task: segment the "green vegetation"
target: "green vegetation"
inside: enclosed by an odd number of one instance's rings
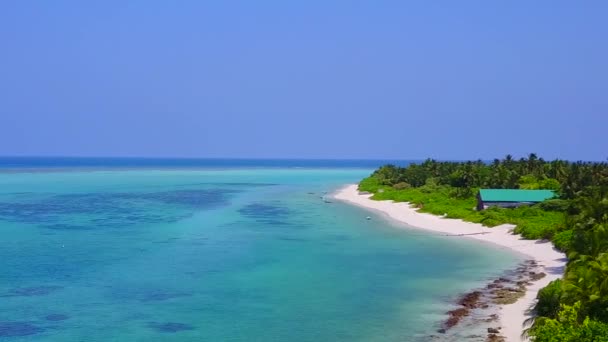
[[[387,165],[380,168],[359,184],[359,190],[373,192],[373,199],[409,202],[423,212],[479,223],[489,227],[507,223],[516,225],[515,232],[529,239],[551,239],[556,247],[566,252],[569,259],[564,279],[552,282],[538,293],[537,318],[528,333],[535,342],[560,341],[608,341],[608,163],[572,162],[557,160],[548,162],[532,154],[527,158],[516,160],[509,156],[502,160],[496,159],[490,164],[480,161],[470,162],[438,162],[430,159],[420,164],[412,164],[406,167]],[[476,210],[478,188],[547,189],[556,191],[560,197],[534,205],[509,209],[494,207],[481,211]]]
[[[472,188],[465,190],[447,185],[440,185],[431,177],[423,186],[398,189],[388,185],[382,185],[377,177],[371,176],[362,181],[359,186],[360,190],[374,192],[373,199],[380,200],[392,200],[400,202],[409,202],[418,207],[419,211],[482,224],[491,227],[507,223],[518,225],[515,231],[530,239],[549,239],[564,230],[564,211],[543,209],[540,205],[532,206],[524,206],[512,209],[506,209],[494,207],[481,211],[476,210],[477,201],[475,195],[478,189]]]
[[[588,316],[582,320],[580,319],[581,307],[580,302],[576,302],[573,306],[563,305],[560,310],[556,313],[556,319],[542,317],[538,318],[535,327],[529,331],[535,342],[608,342],[608,324],[594,320],[590,320]]]

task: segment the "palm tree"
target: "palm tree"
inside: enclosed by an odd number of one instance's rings
[[[566,281],[563,287],[564,292],[562,297],[566,303],[573,303],[577,301],[581,301],[581,310],[583,313],[583,317],[588,315],[590,317],[604,320],[608,318],[608,311],[606,311],[608,300],[608,254],[602,253],[599,257],[595,258],[591,256],[581,256],[568,266],[569,269],[566,275]]]

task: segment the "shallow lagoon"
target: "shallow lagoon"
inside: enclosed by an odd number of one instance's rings
[[[229,169],[219,170],[159,170],[21,172],[0,174],[0,229],[2,236],[0,287],[0,339],[12,341],[282,341],[288,339],[292,341],[422,341],[437,329],[451,301],[459,294],[515,266],[520,259],[510,253],[466,239],[447,238],[401,227],[376,215],[342,203],[325,203],[320,196],[343,184],[355,182],[371,172],[363,169]]]

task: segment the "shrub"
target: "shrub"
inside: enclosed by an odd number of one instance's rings
[[[569,201],[560,199],[551,199],[540,203],[537,205],[540,209],[548,211],[553,211],[566,212],[568,209],[570,204]]]
[[[589,319],[589,317],[579,317],[580,307],[580,302],[576,302],[573,306],[563,305],[556,315],[556,319],[542,317],[538,319],[534,326],[529,332],[534,342],[608,342],[608,324],[598,321]]]
[[[554,235],[552,240],[556,248],[557,248],[562,251],[566,252],[570,250],[571,248],[573,235],[573,231],[571,230],[565,230]]]
[[[405,182],[401,182],[396,184],[392,187],[395,189],[398,190],[408,189],[412,187],[411,186],[409,183]]]
[[[358,189],[361,191],[376,192],[380,187],[381,186],[379,180],[375,177],[371,176],[362,180],[359,184]]]

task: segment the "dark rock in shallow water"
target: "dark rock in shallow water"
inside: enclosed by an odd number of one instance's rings
[[[0,337],[11,337],[32,335],[40,333],[45,330],[41,328],[26,322],[0,322]]]
[[[505,338],[499,335],[495,334],[488,334],[486,341],[489,342],[505,342]]]
[[[34,296],[40,296],[47,295],[58,290],[63,288],[60,286],[35,286],[37,287],[19,288],[11,290],[9,296],[27,296],[25,297]]]
[[[453,327],[459,323],[462,318],[468,316],[470,312],[470,310],[466,308],[460,308],[458,309],[452,310],[447,313],[449,317],[444,323],[445,330]]]
[[[50,314],[46,316],[45,319],[49,321],[60,321],[65,320],[69,318],[67,315],[61,314]]]
[[[187,324],[181,323],[168,322],[166,323],[149,323],[148,326],[160,332],[169,333],[173,333],[181,331],[190,330],[194,330],[194,327]]]
[[[460,298],[458,302],[458,304],[470,309],[476,308],[479,307],[479,303],[481,296],[482,295],[480,291],[474,291],[467,294]]]
[[[530,276],[530,280],[532,281],[536,281],[541,279],[545,277],[547,275],[543,272],[538,273],[534,272],[530,272],[529,274]]]

